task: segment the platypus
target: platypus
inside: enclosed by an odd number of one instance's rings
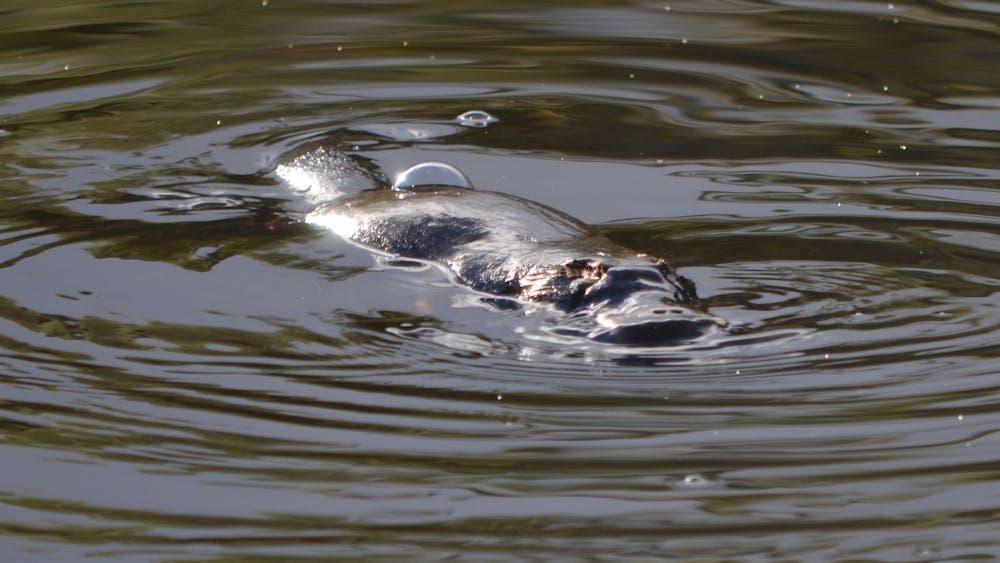
[[[647,346],[687,343],[723,326],[722,320],[693,308],[697,298],[694,284],[674,271],[665,261],[628,249],[597,233],[579,220],[540,203],[504,193],[476,190],[463,172],[444,162],[425,162],[409,167],[390,184],[367,159],[330,149],[313,148],[288,156],[276,168],[277,175],[316,206],[305,215],[306,222],[327,228],[364,247],[396,257],[434,262],[449,270],[458,282],[478,291],[516,301],[545,303],[564,314],[552,331],[610,343]]]

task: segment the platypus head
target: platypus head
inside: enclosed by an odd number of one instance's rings
[[[633,346],[657,346],[683,344],[713,332],[725,325],[722,320],[690,308],[686,305],[696,300],[693,284],[685,278],[676,275],[662,262],[647,264],[599,265],[593,275],[598,279],[583,289],[578,302],[554,330],[558,333],[585,337],[596,341]]]

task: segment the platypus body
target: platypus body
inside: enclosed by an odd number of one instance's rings
[[[626,345],[665,345],[685,343],[720,328],[721,320],[689,307],[697,300],[693,283],[677,274],[663,261],[630,250],[597,233],[578,220],[542,204],[503,193],[474,190],[463,174],[447,163],[421,163],[400,174],[391,189],[363,159],[324,149],[314,149],[298,155],[277,166],[277,174],[296,190],[319,205],[305,217],[309,223],[327,227],[355,243],[393,256],[436,262],[449,270],[457,281],[481,292],[522,301],[546,303],[565,314],[553,332]]]

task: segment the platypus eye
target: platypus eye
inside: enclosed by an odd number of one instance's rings
[[[430,161],[416,164],[406,169],[397,176],[391,189],[399,191],[421,191],[436,188],[452,188],[473,189],[472,183],[462,172],[453,166],[442,162]]]

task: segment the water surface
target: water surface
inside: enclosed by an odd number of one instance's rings
[[[610,558],[986,560],[999,554],[1000,328],[1000,170],[1000,10],[986,2],[569,2],[553,8],[522,1],[489,6],[437,1],[356,3],[302,1],[129,3],[73,2],[59,7],[14,0],[0,8],[0,548],[4,561],[286,560],[337,557],[504,560]],[[498,311],[433,268],[400,267],[316,227],[273,220],[305,206],[272,175],[279,155],[316,141],[369,157],[389,176],[420,160],[444,160],[461,168],[477,186],[537,200],[586,221],[618,242],[667,259],[698,285],[704,309],[731,322],[727,333],[683,347],[630,350],[550,338],[527,311]],[[455,117],[479,109],[499,118],[485,127],[463,127]]]

